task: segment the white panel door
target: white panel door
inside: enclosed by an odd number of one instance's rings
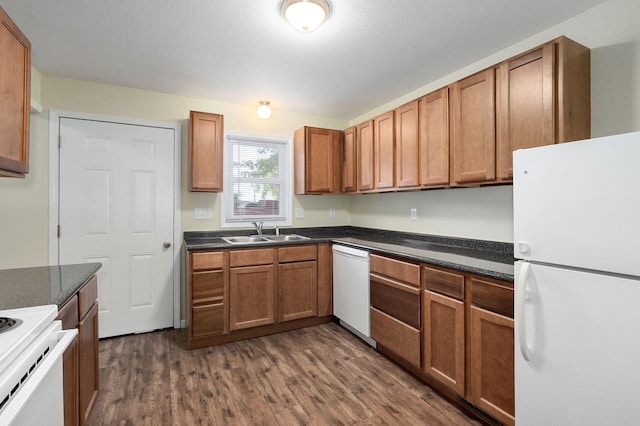
[[[99,338],[169,327],[173,325],[173,279],[174,239],[173,234],[174,196],[174,129],[161,128],[72,118],[60,118],[61,149],[60,154],[59,220],[60,224],[59,253],[61,264],[88,262],[101,262],[103,267],[98,271]]]

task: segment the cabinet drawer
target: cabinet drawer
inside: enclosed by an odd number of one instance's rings
[[[61,320],[62,324],[62,327],[64,330],[73,329],[77,327],[79,321],[78,314],[79,314],[78,307],[78,298],[75,294],[72,299],[67,302],[58,312],[57,320]]]
[[[78,309],[79,319],[84,318],[91,308],[96,301],[98,296],[97,283],[97,277],[93,276],[80,290],[78,294]]]
[[[192,270],[222,269],[224,264],[224,252],[196,252],[191,254],[191,264]]]
[[[471,278],[471,304],[502,315],[512,318],[514,317],[514,293],[512,284],[505,282],[503,285],[475,278]]]
[[[375,273],[393,278],[419,288],[420,286],[420,269],[419,265],[371,254],[370,259],[370,271]]]
[[[222,270],[214,271],[196,272],[192,274],[192,299],[193,303],[210,303],[214,301],[221,301],[223,294],[223,278],[224,274]]]
[[[425,266],[423,269],[423,278],[426,290],[430,290],[460,300],[464,300],[464,275],[435,269]]]
[[[217,334],[222,334],[224,330],[224,313],[223,304],[214,304],[210,305],[196,306],[192,308],[192,323],[190,326],[193,339],[194,338]]]
[[[370,314],[371,334],[373,339],[382,345],[408,361],[415,366],[420,367],[420,331],[374,308],[370,308]]]
[[[282,247],[278,248],[278,262],[282,263],[315,260],[317,259],[317,245],[305,245],[303,246],[296,246]]]
[[[274,263],[275,257],[275,253],[274,249],[270,248],[268,249],[256,249],[232,251],[230,253],[230,267],[250,266],[270,264]]]
[[[420,290],[373,274],[370,277],[370,305],[386,313],[409,325],[416,328],[420,328]]]

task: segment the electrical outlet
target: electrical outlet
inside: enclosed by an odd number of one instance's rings
[[[415,208],[411,208],[410,213],[411,220],[416,220],[417,218],[417,209]]]
[[[331,218],[335,218],[336,216],[336,209],[334,208],[330,208],[329,213],[329,217]]]
[[[194,211],[194,219],[197,220],[205,220],[212,219],[212,209],[210,208],[195,208]]]
[[[295,211],[295,218],[298,219],[302,219],[305,217],[305,213],[303,208],[296,208]]]

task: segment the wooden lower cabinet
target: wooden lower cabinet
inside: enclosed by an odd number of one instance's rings
[[[470,385],[468,396],[469,401],[503,423],[510,425],[515,424],[514,341],[514,297],[513,284],[476,277],[471,277],[468,281],[470,285],[469,332],[468,372]]]
[[[280,264],[278,267],[278,321],[283,322],[317,315],[317,261],[307,261],[302,262]]]
[[[78,327],[79,335],[79,363],[80,367],[79,378],[79,392],[80,424],[85,424],[87,421],[95,404],[99,388],[98,341],[98,305],[96,301],[85,316],[79,323]]]
[[[230,294],[229,298],[230,310],[229,330],[235,330],[272,324],[275,322],[275,307],[276,265],[266,265],[231,268],[230,273]]]
[[[515,424],[514,366],[514,323],[513,319],[473,306],[471,306],[471,337],[470,356],[471,364],[469,370],[471,381],[470,401],[503,423],[511,425]]]
[[[460,395],[464,395],[465,391],[465,327],[464,302],[425,289],[423,296],[422,314],[423,318],[423,370],[428,374],[439,380],[456,391]]]
[[[94,275],[59,311],[57,319],[61,320],[63,329],[78,328],[78,335],[66,350],[63,356],[63,380],[64,422],[65,426],[80,425],[86,424],[97,398],[99,385],[98,340],[98,323],[97,280]]]

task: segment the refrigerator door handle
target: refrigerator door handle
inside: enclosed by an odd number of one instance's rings
[[[519,347],[523,358],[527,361],[529,361],[531,357],[531,351],[527,344],[524,309],[525,309],[525,302],[527,294],[526,286],[529,274],[530,266],[530,262],[522,262],[520,272],[518,277],[516,293],[517,298],[516,302],[517,316],[517,326],[519,341]]]

